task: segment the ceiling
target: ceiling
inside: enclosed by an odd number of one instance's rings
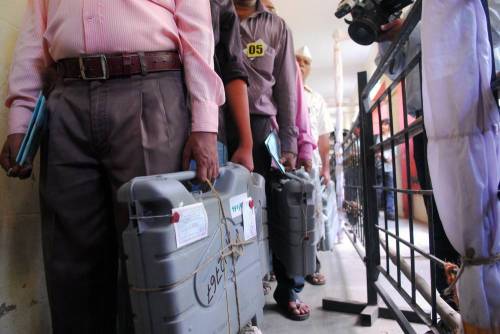
[[[337,30],[342,37],[341,48],[343,61],[344,83],[344,105],[357,104],[357,88],[356,79],[358,71],[373,70],[376,47],[369,47],[357,45],[347,37],[347,24],[342,20],[337,19],[334,14],[339,0],[310,0],[306,1],[296,0],[273,0],[279,15],[285,20],[293,32],[295,49],[307,44],[313,56],[312,71],[308,83],[311,87],[322,94],[331,106],[334,102],[334,94],[335,86],[333,60],[334,41],[333,36]]]

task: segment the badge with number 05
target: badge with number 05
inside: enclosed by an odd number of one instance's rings
[[[263,57],[265,54],[267,47],[266,43],[261,39],[251,43],[248,43],[244,51],[244,52],[248,58],[252,58]]]

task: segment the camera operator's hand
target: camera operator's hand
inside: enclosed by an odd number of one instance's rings
[[[377,42],[393,41],[399,34],[403,25],[403,20],[398,18],[398,19],[381,26],[381,30],[384,32],[378,37]]]

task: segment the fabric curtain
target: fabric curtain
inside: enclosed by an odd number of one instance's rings
[[[425,126],[429,140],[428,149],[429,168],[438,210],[445,230],[452,244],[461,255],[471,259],[473,263],[464,267],[464,271],[459,281],[460,308],[466,333],[500,333],[500,262],[493,263],[493,258],[500,253],[499,202],[497,195],[500,172],[500,125],[499,112],[490,87],[492,65],[491,48],[489,43],[486,16],[480,0],[424,0],[421,29],[422,46],[423,98]],[[490,263],[479,265],[473,262],[490,259]]]

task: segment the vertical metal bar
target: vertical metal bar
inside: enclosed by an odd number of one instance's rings
[[[354,163],[353,174],[356,180],[357,185],[361,187],[361,180],[360,176],[359,163],[358,163],[361,158],[360,158],[358,150],[358,141],[355,135],[355,126],[353,126],[352,131],[353,129],[352,135],[354,154],[355,160],[354,158]],[[356,223],[356,228],[360,242],[363,242],[363,227],[361,223],[362,217],[359,216],[359,212],[357,210],[356,213],[356,217],[355,215]],[[357,197],[352,198],[356,201],[358,201]],[[356,202],[358,206],[362,202]],[[358,192],[356,192],[356,197],[358,194]]]
[[[356,134],[356,124],[353,128],[353,139],[355,144],[356,152],[356,171],[355,169],[357,181],[358,184],[361,188],[358,188],[356,201],[357,199],[357,203],[361,208],[362,201],[361,197],[362,193],[360,193],[360,189],[362,189],[361,164],[360,161],[361,161],[360,150],[359,138]],[[357,217],[358,229],[361,242],[364,243],[363,228],[363,217],[359,215]]]
[[[361,188],[358,188],[358,205],[360,205],[360,208],[363,203],[363,191],[364,191],[362,179],[363,177],[362,173],[361,152],[360,142],[361,140],[359,136],[360,135],[356,135],[356,144],[358,152],[357,158],[358,178],[358,184]],[[363,231],[364,231],[364,226],[363,222],[364,222],[363,216],[358,216],[358,222],[360,229],[360,237],[363,244],[364,246],[365,244],[365,239]]]
[[[365,111],[362,93],[367,83],[367,72],[360,72],[358,75],[358,87],[360,114],[361,146],[361,153],[363,165],[362,171],[363,171],[363,215],[366,249],[367,297],[368,295],[368,305],[377,305],[377,292],[375,288],[375,282],[377,281],[379,273],[377,267],[380,262],[380,250],[377,225],[378,225],[378,213],[376,201],[375,183],[375,157],[374,152],[371,152],[369,148],[373,145],[373,133],[372,114]]]
[[[431,279],[431,300],[432,316],[432,320],[433,326],[437,324],[436,296],[436,264],[434,261],[430,261]],[[430,254],[435,255],[435,247],[434,224],[434,208],[433,201],[434,195],[430,195],[428,201],[430,215],[428,218],[429,236],[429,250]],[[422,62],[421,58],[419,62],[420,82],[420,91],[423,102],[422,79]],[[430,180],[429,172],[426,164],[426,179]],[[422,112],[422,117],[425,118],[424,112]],[[425,125],[424,128],[424,136],[426,136],[425,131]],[[430,184],[429,181],[425,183]]]
[[[361,158],[360,153],[359,140],[357,136],[356,135],[356,124],[353,128],[353,139],[355,144],[356,152],[356,171],[355,169],[358,185],[362,187],[362,183],[360,162]],[[363,233],[363,227],[362,220],[363,222],[363,217],[358,215],[357,217],[359,236],[360,234],[360,239],[362,243],[364,242]],[[360,195],[359,188],[358,189],[357,196],[356,201],[357,199],[357,203],[361,208],[362,201],[359,195]]]
[[[393,181],[392,188],[387,191],[391,191],[393,195],[395,229],[396,234],[399,238],[400,234],[400,228],[399,223],[397,199],[398,193],[395,191],[397,187],[395,153],[394,141],[393,134],[394,136],[393,126],[393,121],[392,98],[392,92],[390,88],[388,91],[389,117],[390,133],[391,154],[392,164],[392,177]],[[400,259],[401,255],[400,250],[400,243],[399,239],[396,239],[397,269],[397,279],[398,285],[401,289],[401,274]]]
[[[432,316],[432,320],[433,326],[437,324],[436,298],[436,264],[434,261],[430,261],[431,279],[431,298]],[[432,195],[429,201],[430,213],[431,217],[429,217],[429,244],[430,254],[435,255],[435,247],[434,224],[434,214],[433,216],[434,209],[433,200],[432,202]]]
[[[407,182],[409,191],[407,195],[409,204],[409,219],[410,241],[411,244],[414,244],[414,232],[413,209],[413,198],[411,180],[411,170],[410,143],[409,136],[408,132],[405,132],[405,146],[406,164]],[[412,303],[416,304],[416,295],[415,272],[415,251],[412,249],[410,249],[411,255],[410,254],[411,268],[411,290]],[[403,104],[404,127],[405,131],[408,127],[408,117],[406,97],[406,85],[405,80],[401,80],[401,84]]]
[[[381,194],[380,202],[383,206],[384,218],[385,230],[389,230],[387,215],[386,205],[385,201],[386,195],[386,189],[379,190]],[[379,130],[379,142],[381,143],[383,142],[382,129],[382,124],[381,107],[379,102],[376,109],[377,111]],[[381,145],[380,150],[380,154],[382,173],[381,171],[382,183],[381,185],[383,189],[385,186],[385,169],[383,161],[383,153],[384,149]],[[386,256],[386,270],[389,275],[390,273],[390,263],[389,258],[390,257]],[[386,243],[386,247],[385,251],[388,255],[389,247],[389,236],[385,233]],[[378,219],[378,208],[377,211],[377,221]]]

